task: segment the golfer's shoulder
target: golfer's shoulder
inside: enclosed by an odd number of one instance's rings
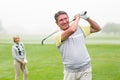
[[[22,46],[24,46],[24,43],[22,42],[18,43]]]
[[[16,44],[14,42],[12,45],[12,48],[16,47]]]
[[[62,32],[64,31],[60,30],[55,33],[55,37],[56,37],[62,34]]]
[[[88,26],[82,26],[81,28],[83,32],[85,35],[86,36],[90,34],[90,25],[86,25]]]
[[[84,25],[82,26],[78,26],[81,27],[83,29],[90,29],[90,25]]]

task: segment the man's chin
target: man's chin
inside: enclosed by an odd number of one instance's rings
[[[70,27],[65,27],[64,30],[66,30]]]

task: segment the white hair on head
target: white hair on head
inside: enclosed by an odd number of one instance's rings
[[[20,35],[17,35],[13,36],[13,40],[15,43],[15,39],[20,37],[18,36]]]

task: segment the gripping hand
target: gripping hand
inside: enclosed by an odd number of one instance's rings
[[[87,11],[84,11],[80,13],[80,17],[83,19],[85,19],[85,20],[89,18],[87,15]]]

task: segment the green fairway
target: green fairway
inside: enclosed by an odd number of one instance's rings
[[[26,52],[27,52],[28,66],[29,75],[29,80],[63,80],[63,67],[61,59],[61,56],[55,45],[45,45],[43,46],[39,44],[25,44]],[[87,47],[91,57],[93,70],[93,80],[119,80],[120,78],[120,45],[108,44],[87,44]],[[13,59],[11,51],[11,48],[12,44],[0,44],[0,80],[14,80],[14,72],[13,63]],[[20,77],[21,79],[19,80],[22,80],[22,75]]]

